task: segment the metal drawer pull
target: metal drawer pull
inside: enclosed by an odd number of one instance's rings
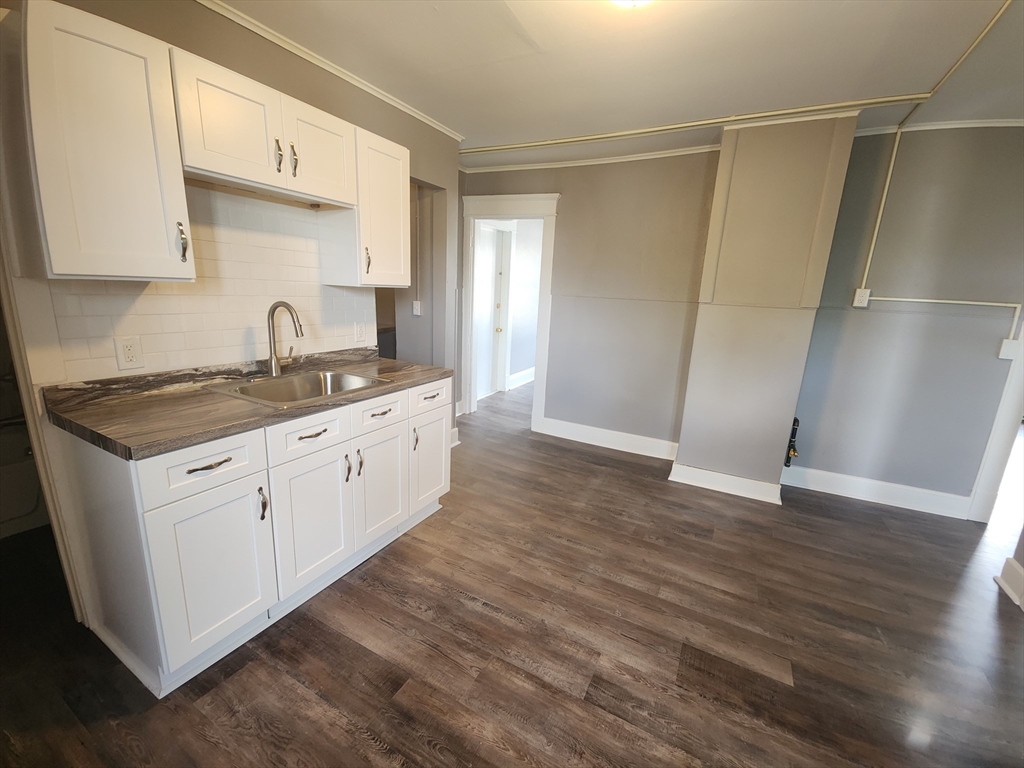
[[[373,418],[385,416],[390,413],[392,410],[390,407],[384,411],[376,413],[370,413],[371,418]]]
[[[422,399],[427,400],[433,400],[440,396],[441,392],[437,392],[429,396],[426,396]]]
[[[268,499],[264,493],[262,487],[258,487],[257,492],[260,497],[261,501],[261,513],[260,520],[265,520],[266,514],[268,507],[269,503]]]
[[[290,146],[292,157],[292,174],[295,178],[297,174],[297,169],[299,161],[299,157],[296,150],[294,142],[290,142]]]
[[[348,454],[345,454],[344,459],[346,464],[346,468],[345,483],[349,482],[351,474],[352,465]]]
[[[229,456],[221,460],[199,467],[195,467],[187,469],[185,474],[192,474],[196,472],[212,470],[232,461],[232,457]]]
[[[417,449],[418,445],[418,441],[419,441],[417,428],[413,428],[414,442],[413,448],[414,452]]]
[[[357,477],[360,476],[364,465],[363,457],[360,448],[356,450],[358,461]]]
[[[282,169],[282,164],[284,156],[284,153],[281,146],[280,138],[275,136],[276,156],[276,169],[279,174]]]
[[[328,428],[324,427],[321,431],[311,434],[307,435],[299,436],[298,439],[299,440],[313,439],[321,436],[327,432]]]
[[[181,254],[180,258],[182,262],[187,262],[187,255],[189,244],[184,229],[183,222],[178,221],[177,224],[181,248]]]

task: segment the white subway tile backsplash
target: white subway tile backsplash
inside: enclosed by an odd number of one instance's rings
[[[373,289],[321,286],[317,213],[305,207],[190,185],[186,186],[197,278],[195,282],[162,282],[55,280],[49,282],[68,380],[87,380],[121,375],[114,356],[114,336],[140,336],[144,367],[130,372],[135,373],[234,363],[268,356],[266,310],[277,299],[288,301],[298,310],[306,335],[296,339],[286,312],[277,315],[279,355],[293,345],[297,354],[349,348],[373,342],[376,337]],[[367,323],[366,341],[355,342],[355,322]]]

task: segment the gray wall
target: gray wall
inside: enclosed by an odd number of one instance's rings
[[[510,266],[510,375],[535,367],[543,232],[543,220],[519,220],[517,226]]]
[[[971,493],[1009,369],[1009,361],[997,359],[1000,341],[1009,331],[1010,311],[946,306],[873,303],[867,311],[849,306],[862,273],[893,138],[889,135],[856,139],[797,409],[801,421],[795,465],[966,496]],[[902,138],[868,284],[873,295],[1022,302],[1024,288],[1024,128],[979,128],[912,132]]]
[[[65,0],[65,3],[152,36],[203,57],[396,142],[410,149],[410,176],[427,185],[444,190],[443,199],[433,201],[435,212],[442,217],[443,226],[434,228],[435,255],[431,268],[433,275],[432,290],[422,294],[425,322],[431,326],[415,349],[422,362],[454,365],[455,345],[455,307],[454,278],[457,266],[458,196],[458,142],[416,118],[197,3],[180,0],[147,0],[143,2],[124,2],[120,0]]]
[[[675,442],[679,432],[682,400],[717,162],[717,152],[593,166],[467,174],[466,195],[560,193],[555,238],[552,283],[552,308],[545,416],[550,418]]]

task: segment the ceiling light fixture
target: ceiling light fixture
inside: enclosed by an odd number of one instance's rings
[[[653,0],[610,0],[611,3],[617,6],[625,8],[637,8],[646,5]]]

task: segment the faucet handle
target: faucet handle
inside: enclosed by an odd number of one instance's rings
[[[293,356],[294,346],[290,345],[287,356],[278,357],[279,363],[283,365],[292,363],[294,360]]]

